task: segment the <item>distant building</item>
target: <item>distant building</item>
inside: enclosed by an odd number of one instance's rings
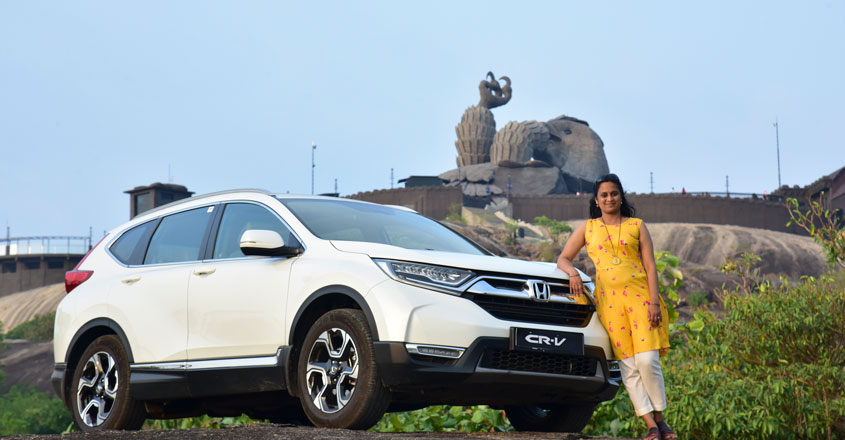
[[[833,211],[840,210],[845,213],[845,167],[842,167],[830,174],[822,177],[811,183],[803,187],[796,185],[792,187],[785,185],[772,192],[772,195],[787,198],[795,198],[798,202],[802,204],[806,203],[808,199],[818,199],[822,192],[824,193],[824,208]]]
[[[416,187],[431,186],[441,186],[449,182],[437,176],[411,176],[404,179],[400,179],[397,183],[404,183],[406,188]]]
[[[159,206],[164,205],[182,199],[191,197],[195,192],[188,191],[185,186],[173,184],[165,184],[157,182],[147,186],[139,186],[124,192],[130,195],[130,219],[144,212]]]

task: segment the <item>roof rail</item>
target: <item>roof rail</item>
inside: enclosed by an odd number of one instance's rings
[[[240,189],[235,189],[218,191],[182,199],[159,206],[139,214],[138,217],[145,216],[148,214],[154,213],[165,209],[174,206],[187,202],[216,196],[225,194],[243,192],[250,192],[273,196],[274,193],[264,189],[252,188],[242,188]]]

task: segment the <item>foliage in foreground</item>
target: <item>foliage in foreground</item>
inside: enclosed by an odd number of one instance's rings
[[[63,432],[72,421],[71,415],[59,399],[49,394],[16,384],[10,391],[0,397],[0,436],[19,434],[54,434]]]
[[[9,339],[23,339],[29,341],[50,341],[53,337],[53,329],[55,318],[55,311],[45,315],[39,315],[30,320],[19,325],[7,333],[5,337]]]
[[[735,290],[723,293],[727,313],[721,321],[708,312],[696,312],[694,321],[672,327],[674,338],[683,337],[685,342],[673,345],[673,349],[663,363],[665,381],[670,405],[666,412],[667,421],[686,438],[735,438],[754,439],[845,438],[845,319],[845,291],[839,281],[828,277],[817,279],[807,277],[797,285],[783,279],[778,287],[767,282],[739,283]],[[631,436],[644,434],[643,423],[636,418],[624,389],[615,399],[600,406],[585,433]]]
[[[817,200],[808,200],[809,209],[802,211],[796,199],[788,198],[786,204],[791,218],[787,225],[796,225],[803,229],[811,235],[815,241],[821,245],[830,265],[837,265],[841,268],[845,268],[845,227],[840,217],[842,213],[832,212],[823,208],[824,191]]]
[[[241,415],[236,417],[211,417],[207,415],[202,416],[176,419],[157,420],[151,419],[146,420],[142,428],[144,430],[157,430],[202,429],[222,429],[227,427],[265,422],[262,420],[255,420],[245,415]]]
[[[505,417],[504,411],[495,409],[482,405],[470,407],[450,406],[439,405],[429,407],[414,411],[391,413],[386,414],[371,430],[381,432],[430,432],[453,431],[476,432],[482,431],[491,432],[513,431],[510,423]]]

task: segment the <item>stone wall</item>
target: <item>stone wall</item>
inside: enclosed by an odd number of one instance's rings
[[[743,198],[713,197],[672,194],[628,194],[627,198],[635,208],[637,216],[651,223],[705,223],[744,226],[793,233],[802,233],[796,226],[785,227],[790,217],[783,203]],[[543,196],[511,196],[509,200],[513,207],[513,217],[532,222],[535,217],[544,215],[553,219],[564,220],[583,219],[588,218],[589,195],[547,195]]]
[[[348,198],[382,204],[399,205],[408,207],[430,218],[441,220],[447,216],[450,206],[455,204],[462,205],[463,195],[460,187],[431,186],[433,187],[417,187],[392,189],[363,192],[348,196]]]
[[[71,270],[76,266],[83,256],[74,254],[64,255],[13,255],[0,257],[0,296],[45,286],[52,284],[64,282],[64,273]]]

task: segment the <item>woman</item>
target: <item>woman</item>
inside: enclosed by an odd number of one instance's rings
[[[666,407],[665,388],[659,359],[669,351],[667,311],[659,295],[657,274],[652,241],[647,228],[640,219],[634,217],[634,208],[627,202],[620,179],[614,174],[608,174],[596,180],[590,206],[590,219],[576,229],[566,244],[557,262],[559,268],[569,274],[571,290],[577,294],[583,294],[583,284],[571,261],[584,245],[596,268],[596,287],[597,313],[610,338],[614,357],[619,359],[624,384],[632,401],[636,414],[644,420],[649,430],[644,440],[670,440],[678,437],[665,422],[662,412]]]

